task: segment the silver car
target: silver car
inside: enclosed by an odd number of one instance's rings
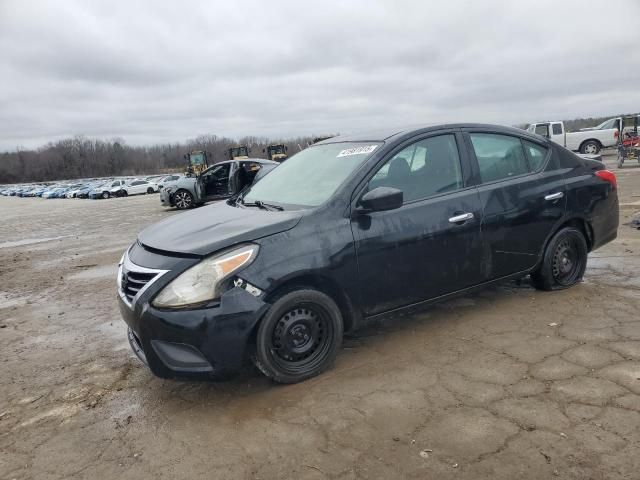
[[[189,174],[167,185],[161,189],[160,199],[163,206],[168,207],[175,207],[179,209],[186,209],[203,204],[207,201],[225,199],[234,195],[280,164],[274,161],[263,159],[248,158],[248,159],[224,161],[217,163],[205,170],[198,176]]]

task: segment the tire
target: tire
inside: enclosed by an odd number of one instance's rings
[[[256,338],[254,362],[261,372],[276,382],[289,384],[299,382],[318,375],[332,366],[342,342],[343,332],[343,322],[341,313],[337,305],[329,296],[316,290],[300,289],[288,293],[277,299],[266,313],[259,326]]]
[[[150,187],[148,188],[146,193],[148,194],[152,194],[156,192],[155,191],[152,187]]]
[[[580,146],[580,153],[585,154],[589,154],[594,155],[599,153],[601,149],[601,146],[599,142],[595,140],[589,140],[585,142]]]
[[[191,208],[194,206],[194,202],[193,195],[188,191],[183,189],[179,189],[174,195],[174,203],[177,209],[181,210]]]
[[[123,197],[127,197],[128,195],[128,194],[127,190],[122,190],[121,196]]]
[[[101,197],[104,199],[108,199],[110,197],[110,193],[106,191],[103,191]]]
[[[550,240],[545,250],[542,262],[536,271],[531,274],[532,283],[536,289],[550,291],[568,288],[580,282],[586,269],[588,249],[584,235],[580,230],[570,227],[566,227],[557,232]]]
[[[624,159],[622,155],[618,154],[617,161],[617,166],[620,170],[623,167]]]

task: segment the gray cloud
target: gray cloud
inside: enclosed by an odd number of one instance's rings
[[[263,135],[286,137],[302,134],[360,130],[378,126],[453,121],[478,121],[510,124],[549,118],[568,118],[637,110],[640,103],[640,51],[637,47],[637,22],[640,6],[636,0],[621,0],[614,5],[601,2],[571,1],[512,2],[508,1],[388,2],[250,2],[72,1],[59,2],[4,0],[0,3],[0,149],[37,146],[54,139],[81,134],[103,138],[120,137],[133,144],[176,141],[207,133],[230,136]]]

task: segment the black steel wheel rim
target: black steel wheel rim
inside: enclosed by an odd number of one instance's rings
[[[559,242],[553,255],[552,268],[553,279],[560,285],[569,285],[574,284],[580,274],[582,261],[580,257],[579,248],[576,240],[571,238],[564,238]]]
[[[282,369],[292,374],[301,374],[311,371],[321,365],[327,356],[330,350],[334,332],[328,311],[318,305],[312,304],[300,304],[282,315],[275,324],[272,332],[270,350],[274,362]]]

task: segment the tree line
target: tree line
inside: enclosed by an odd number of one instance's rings
[[[214,162],[227,160],[225,150],[235,145],[250,145],[252,157],[266,157],[262,150],[269,144],[286,144],[290,156],[313,141],[313,137],[301,137],[282,140],[248,136],[237,140],[213,135],[206,135],[180,143],[171,143],[148,146],[130,146],[120,139],[106,140],[92,139],[81,136],[65,139],[48,144],[35,150],[18,149],[14,152],[0,153],[0,184],[28,182],[36,182],[114,176],[127,176],[184,171],[187,166],[183,154],[193,150],[205,150],[212,153]],[[612,117],[580,118],[564,121],[567,130],[573,131],[582,128],[595,126]],[[521,124],[519,128],[526,128],[527,124]]]
[[[129,176],[186,171],[187,164],[183,154],[195,150],[204,150],[213,154],[213,162],[226,160],[226,149],[239,145],[250,145],[251,157],[266,158],[263,149],[270,144],[285,144],[290,156],[313,141],[313,137],[302,137],[283,140],[275,140],[259,137],[245,137],[237,140],[213,135],[206,135],[180,143],[171,143],[148,146],[128,146],[123,139],[104,140],[94,139],[79,136],[50,143],[36,150],[17,149],[17,151],[0,153],[0,184],[28,182],[39,182],[113,176]]]

